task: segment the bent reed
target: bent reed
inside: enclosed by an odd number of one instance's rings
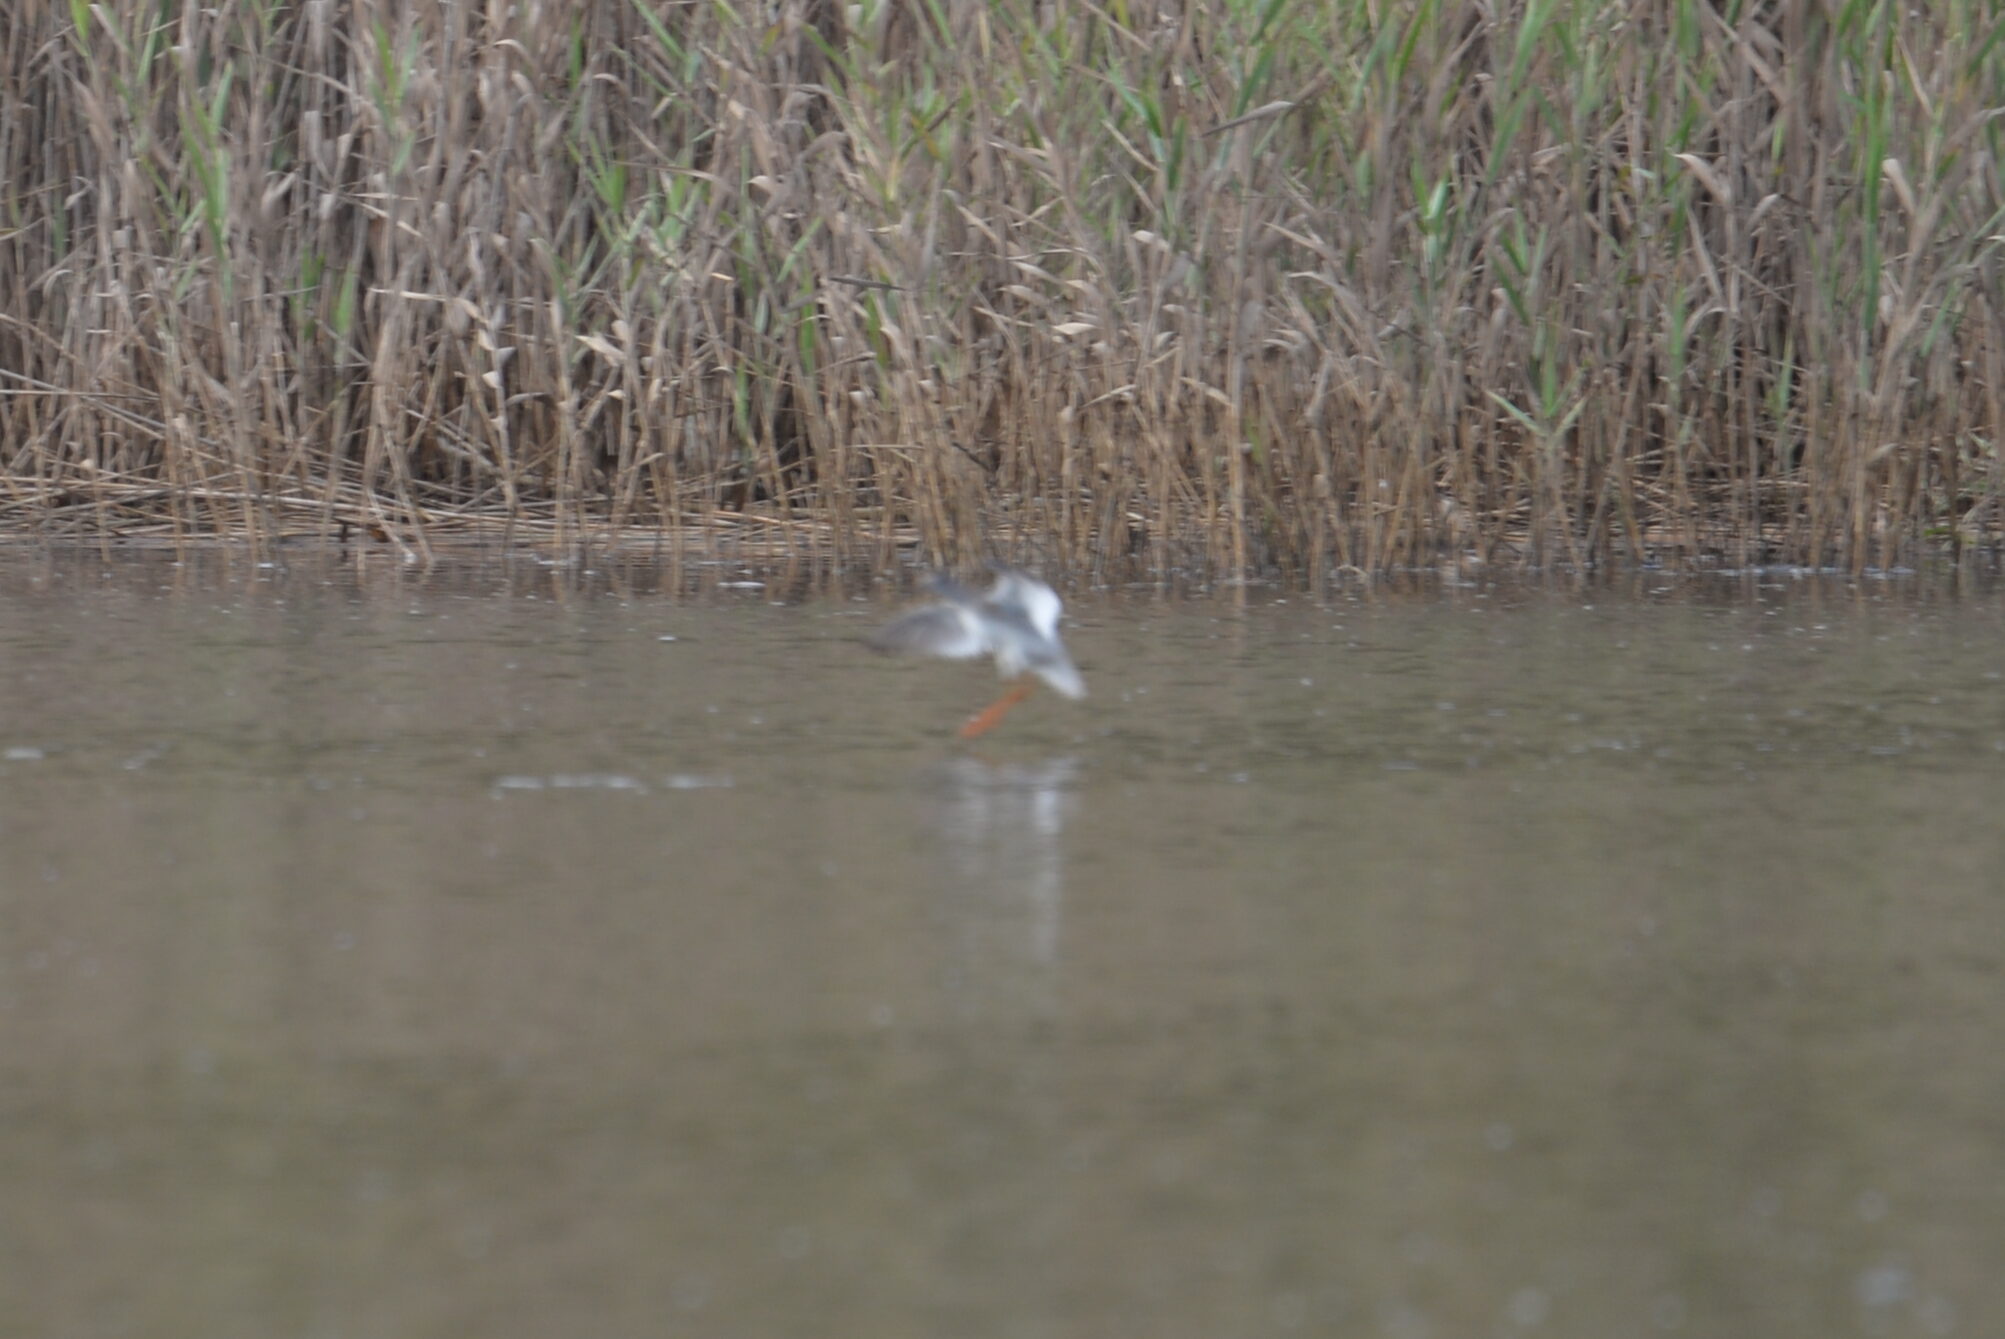
[[[602,543],[638,534],[880,561],[905,544],[952,563],[1010,550],[1068,569],[1379,570],[1463,560],[1576,565],[1650,558],[1879,566],[1998,540],[2005,377],[1999,250],[2005,239],[2005,17],[1996,3],[1745,0],[1236,0],[1069,4],[1012,0],[499,3],[11,4],[0,23],[0,527],[46,535],[220,535],[261,541],[361,527],[417,552],[466,530]]]

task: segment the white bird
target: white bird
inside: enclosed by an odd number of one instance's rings
[[[1083,698],[1086,687],[1057,633],[1063,603],[1051,587],[1023,573],[999,567],[993,587],[982,595],[941,574],[933,577],[930,584],[941,599],[900,616],[873,636],[869,642],[876,650],[961,658],[992,654],[1001,677],[1018,681],[999,699],[960,728],[961,738],[973,738],[994,727],[1040,680],[1068,698]]]

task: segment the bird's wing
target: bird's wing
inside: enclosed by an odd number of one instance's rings
[[[1055,638],[1062,611],[1062,601],[1050,587],[1031,580],[1023,594],[1024,603],[1032,624],[1048,638]]]
[[[1021,572],[1006,568],[997,570],[997,581],[988,598],[992,602],[1010,602],[1020,607],[1030,626],[1047,639],[1055,636],[1063,607],[1060,598],[1050,586]]]
[[[1027,659],[1028,667],[1052,688],[1068,698],[1079,699],[1087,695],[1083,678],[1061,645],[1053,641],[1036,648]]]
[[[992,649],[976,618],[955,604],[934,604],[922,607],[899,617],[876,633],[870,640],[870,646],[881,651],[932,655],[950,658],[974,657],[988,652]]]

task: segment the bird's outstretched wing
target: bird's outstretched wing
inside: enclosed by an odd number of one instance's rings
[[[969,612],[954,604],[931,604],[912,611],[896,619],[869,638],[869,645],[878,651],[930,655],[950,658],[969,658],[989,652],[992,648],[977,619]]]
[[[1020,609],[1032,629],[1045,638],[1055,638],[1063,607],[1060,599],[1050,586],[1024,573],[1008,568],[997,568],[995,586],[989,597],[991,602],[1008,602]]]

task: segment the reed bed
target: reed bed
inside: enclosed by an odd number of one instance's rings
[[[1009,554],[1071,569],[1381,570],[1456,561],[1578,566],[1650,558],[1881,566],[1998,541],[2005,376],[1999,249],[2005,241],[2005,14],[1996,0],[1686,3],[1679,0],[1237,0],[1054,4],[1020,0],[779,0],[759,6],[669,1],[183,5],[9,0],[0,31],[0,526],[45,534],[227,536],[262,542],[357,529],[419,553],[465,530],[570,542],[714,543],[721,534],[868,563],[914,547],[943,562]]]

